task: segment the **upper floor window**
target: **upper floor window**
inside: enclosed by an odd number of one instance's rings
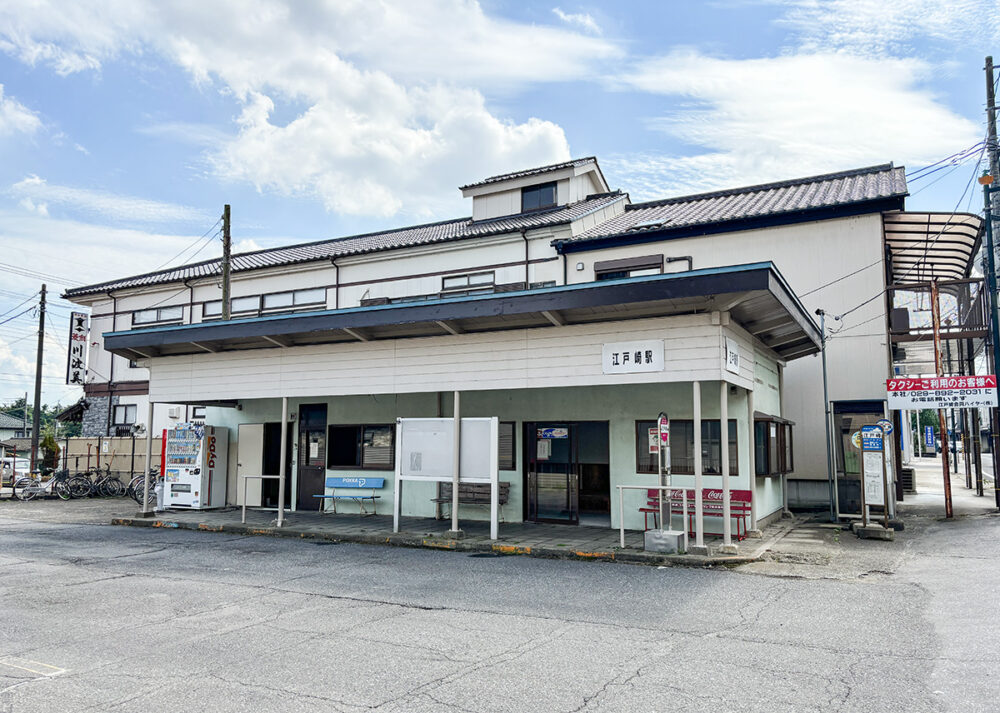
[[[442,277],[442,292],[462,291],[466,294],[481,294],[491,292],[494,285],[494,272],[484,272],[459,275],[453,275]]]
[[[299,290],[231,298],[231,315],[241,317],[254,316],[263,312],[295,311],[300,308],[326,306],[326,287]],[[222,318],[222,300],[216,300],[204,303],[203,308],[203,319],[207,320]]]
[[[183,306],[171,306],[135,311],[132,316],[132,321],[133,325],[180,322],[183,321]]]
[[[600,281],[659,274],[663,271],[663,254],[594,262],[595,280]]]
[[[132,425],[136,423],[137,413],[137,405],[121,405],[114,408],[114,425]]]
[[[556,182],[552,182],[528,187],[522,189],[522,212],[527,212],[539,210],[555,206],[556,204]]]
[[[308,289],[263,295],[263,307],[264,311],[291,309],[308,305],[326,305],[326,288],[321,288]]]

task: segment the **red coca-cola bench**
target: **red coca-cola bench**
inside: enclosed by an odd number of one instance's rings
[[[747,523],[751,516],[752,493],[748,490],[730,490],[730,508],[731,518],[736,520],[736,540],[744,540],[748,528]],[[702,490],[703,502],[703,512],[706,517],[723,517],[722,489],[706,488]],[[659,512],[658,491],[650,488],[647,492],[647,504],[639,508],[639,512],[643,513],[645,530],[649,529],[649,519],[652,514],[654,527],[657,526]],[[669,499],[670,514],[684,514],[683,500],[685,491],[681,489],[670,490]],[[688,517],[688,531],[691,536],[695,536],[694,492],[687,491],[688,496],[686,513]],[[666,501],[663,509],[667,508]]]

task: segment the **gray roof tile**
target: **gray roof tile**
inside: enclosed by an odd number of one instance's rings
[[[465,218],[386,231],[237,254],[232,256],[232,272],[239,272],[330,259],[341,256],[355,255],[462,239],[489,236],[529,229],[565,224],[619,201],[626,201],[626,196],[619,191],[591,196],[582,201],[548,210],[481,221]],[[213,259],[169,269],[71,289],[64,292],[64,297],[70,298],[122,289],[162,284],[221,274],[221,260]]]
[[[583,158],[570,160],[565,162],[492,176],[477,182],[460,187],[460,190],[486,185],[516,178],[538,175],[568,168],[581,166],[593,163],[597,165],[597,158],[592,156]]]
[[[600,238],[710,224],[859,203],[908,195],[904,168],[885,164],[855,170],[766,184],[628,205],[622,215],[604,222],[565,242],[574,243]]]

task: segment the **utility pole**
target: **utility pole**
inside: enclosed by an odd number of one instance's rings
[[[824,412],[824,427],[826,439],[826,460],[829,490],[830,512],[830,521],[835,523],[838,519],[839,503],[837,503],[837,490],[835,486],[835,477],[833,465],[833,454],[831,438],[831,425],[827,373],[826,348],[827,335],[825,329],[825,311],[817,308],[816,313],[821,319],[821,345],[823,380]]]
[[[31,450],[30,467],[32,473],[36,473],[38,461],[38,451],[40,424],[41,394],[45,319],[46,311],[46,285],[42,284],[40,293],[39,310],[39,321],[36,360],[36,367],[34,391],[34,408],[32,416]]]
[[[230,218],[231,208],[229,204],[225,204],[223,216],[223,239],[222,276],[222,316],[223,320],[229,320],[231,315],[230,279],[231,263],[231,229]]]
[[[988,301],[991,328],[992,354],[992,371],[995,375],[1000,368],[1000,330],[998,327],[996,266],[993,239],[993,216],[996,212],[996,199],[990,183],[1000,178],[1000,161],[998,157],[996,115],[994,84],[994,69],[992,56],[986,56],[985,61],[986,89],[986,107],[988,134],[986,146],[989,158],[989,173],[993,179],[989,181],[983,181],[986,225],[986,240]],[[995,504],[1000,508],[1000,429],[1000,410],[995,407],[990,409],[991,454],[993,464]]]

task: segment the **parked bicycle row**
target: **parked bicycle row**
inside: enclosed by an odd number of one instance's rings
[[[110,466],[104,468],[96,467],[73,474],[66,470],[51,471],[50,473],[17,477],[13,479],[12,488],[14,497],[22,501],[29,501],[39,497],[57,497],[63,500],[90,497],[130,497],[141,505],[144,488],[144,475],[136,475],[126,484],[119,478],[118,474],[111,471]],[[154,467],[151,472],[151,479],[148,502],[151,508],[156,506],[156,486],[160,479],[158,469]]]

